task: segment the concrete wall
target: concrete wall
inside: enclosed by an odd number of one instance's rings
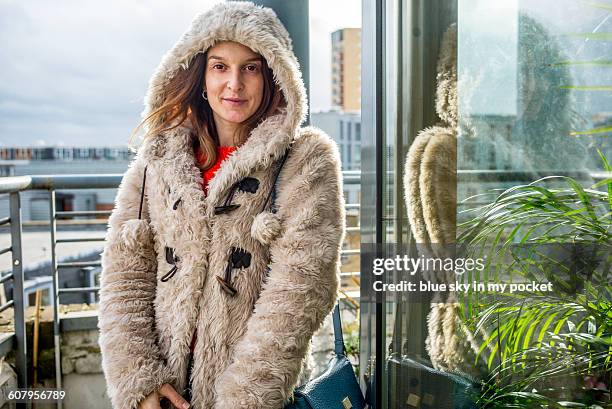
[[[88,408],[95,409],[111,409],[110,400],[106,392],[106,385],[101,368],[101,356],[98,344],[98,334],[97,330],[85,330],[66,332],[62,334],[62,342],[61,353],[62,357],[63,389],[67,392],[64,401],[64,409],[72,409]]]
[[[8,392],[17,388],[17,376],[15,372],[9,364],[5,362],[3,357],[0,367],[0,409],[12,409],[16,408],[16,404],[13,402],[9,402],[2,398],[8,395]]]

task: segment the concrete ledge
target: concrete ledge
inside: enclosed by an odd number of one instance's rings
[[[98,318],[98,310],[88,310],[86,311],[78,311],[66,313],[60,315],[60,332],[62,333],[67,332],[89,330],[97,330]]]
[[[11,350],[15,349],[15,337],[14,333],[0,333],[0,357],[5,357]]]

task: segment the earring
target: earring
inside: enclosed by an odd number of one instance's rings
[[[204,100],[208,100],[207,95],[207,93],[205,89],[202,93],[202,96]]]

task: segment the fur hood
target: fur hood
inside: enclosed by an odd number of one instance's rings
[[[344,237],[345,219],[339,151],[333,140],[315,127],[300,128],[306,111],[306,94],[288,34],[272,10],[244,2],[225,2],[196,17],[188,31],[165,56],[151,80],[146,99],[145,117],[162,103],[167,82],[196,55],[219,41],[230,40],[246,45],[265,58],[288,104],[284,112],[267,118],[252,131],[247,140],[225,159],[209,184],[207,196],[202,189],[202,174],[196,165],[192,144],[193,132],[188,122],[162,133],[146,137],[120,185],[105,242],[100,283],[99,340],[108,393],[115,409],[136,409],[141,399],[168,382],[183,396],[190,384],[192,409],[281,409],[291,396],[294,387],[306,379],[310,340],[334,306],[339,285],[340,253]],[[190,348],[195,333],[196,339],[191,373],[188,377]]]
[[[275,80],[279,85],[287,103],[287,113],[282,122],[282,128],[292,135],[304,120],[307,110],[307,97],[297,59],[293,53],[292,42],[287,31],[272,9],[255,5],[250,2],[231,1],[218,4],[208,11],[197,16],[176,44],[166,53],[151,79],[145,101],[146,108],[143,112],[144,118],[164,103],[164,89],[179,69],[186,68],[198,53],[203,53],[218,42],[225,41],[232,41],[240,43],[248,47],[265,58],[274,75]]]

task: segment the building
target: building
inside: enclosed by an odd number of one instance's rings
[[[328,112],[318,112],[312,113],[310,118],[311,124],[325,131],[337,144],[340,152],[342,171],[360,170],[361,166],[361,121],[359,112],[326,111]],[[357,185],[344,185],[344,193],[348,203],[359,203],[360,198],[359,193],[361,188]]]
[[[102,148],[90,147],[1,147],[0,155],[0,176],[79,174],[121,174],[125,172],[133,154],[127,147],[106,147]],[[64,190],[56,193],[56,205],[57,211],[72,211],[112,210],[116,189],[82,189],[80,190]],[[21,198],[22,220],[25,222],[43,220],[49,220],[49,193],[45,191],[27,191],[22,193]],[[0,217],[7,217],[9,213],[9,205],[8,200],[0,200]]]
[[[44,160],[67,161],[83,159],[84,160],[129,160],[132,155],[128,148],[124,147],[0,147],[0,160]]]
[[[332,109],[328,111],[310,113],[311,124],[321,129],[331,136],[338,145],[340,153],[343,171],[356,171],[361,169],[361,32],[361,28],[343,28],[332,33]],[[360,199],[359,185],[345,186],[345,196],[349,203],[359,203]]]
[[[342,170],[359,170],[361,161],[361,122],[359,113],[354,113],[338,111],[329,111],[325,112],[315,112],[311,114],[311,124],[321,129],[331,136],[338,145],[340,150],[342,165]]]
[[[332,106],[343,111],[359,111],[361,108],[361,28],[345,28],[335,31],[332,35]]]

